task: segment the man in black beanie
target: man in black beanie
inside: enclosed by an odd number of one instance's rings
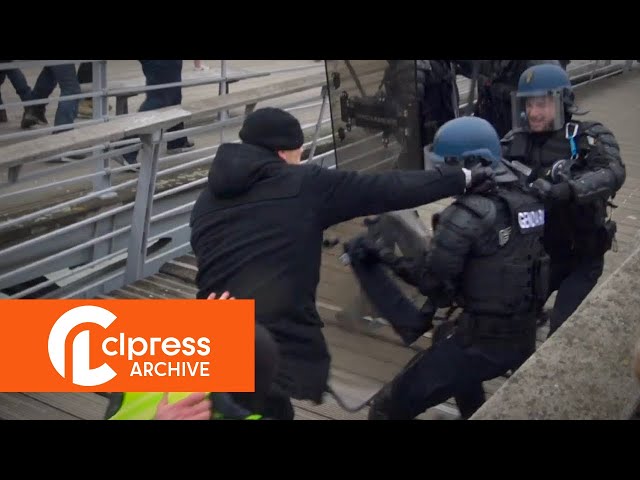
[[[256,111],[247,117],[239,133],[240,139],[246,144],[258,146],[277,153],[284,160],[288,163],[300,163],[302,152],[302,146],[304,142],[304,136],[299,121],[292,115],[284,110],[268,107]]]
[[[328,383],[330,357],[322,331],[323,324],[316,309],[316,289],[319,282],[323,231],[330,226],[358,217],[411,208],[463,193],[467,187],[493,182],[493,171],[487,167],[471,171],[442,164],[428,171],[391,171],[375,174],[326,169],[316,165],[300,165],[304,136],[298,120],[287,112],[277,108],[262,108],[247,116],[239,134],[242,144],[230,143],[220,145],[209,172],[208,184],[197,200],[191,216],[191,244],[199,265],[196,280],[199,298],[207,298],[211,292],[232,291],[236,298],[255,299],[256,321],[268,329],[278,346],[279,358],[276,376],[263,415],[278,419],[294,419],[291,398],[321,402]]]

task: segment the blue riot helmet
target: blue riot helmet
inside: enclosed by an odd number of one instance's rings
[[[432,145],[425,147],[425,169],[429,169],[438,164],[446,164],[471,169],[478,165],[487,166],[493,169],[496,174],[496,181],[501,183],[514,181],[518,178],[506,167],[502,159],[502,151],[499,137],[494,127],[487,121],[478,117],[465,116],[450,120],[441,126],[436,133]]]
[[[578,113],[574,103],[574,97],[572,85],[567,72],[560,66],[551,63],[535,65],[525,70],[520,77],[517,90],[512,93],[512,124],[514,130],[525,131],[533,133],[543,133],[562,129],[571,116],[571,114]]]
[[[502,151],[500,141],[495,129],[488,121],[478,117],[465,116],[448,121],[439,128],[434,137],[433,143],[426,156],[432,163],[458,164],[466,168],[471,168],[480,162],[485,166],[496,166],[500,163]]]

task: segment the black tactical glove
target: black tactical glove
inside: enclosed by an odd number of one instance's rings
[[[551,171],[550,176],[551,181],[555,184],[559,184],[570,180],[572,176],[571,169],[575,162],[571,160],[564,159],[555,162],[552,167]]]
[[[351,259],[360,263],[365,264],[376,263],[380,261],[380,249],[372,238],[366,234],[363,234],[352,239],[344,244],[344,249]]]
[[[496,187],[495,176],[495,172],[490,167],[486,167],[479,165],[477,165],[470,170],[471,176],[470,182],[467,186],[467,191],[471,193],[487,193],[491,191]]]
[[[571,187],[567,182],[563,182],[556,184],[552,184],[548,181],[543,179],[537,179],[530,185],[533,191],[542,201],[566,201],[571,199],[572,195]]]
[[[351,240],[344,245],[345,251],[352,260],[364,265],[379,263],[383,264],[390,268],[396,275],[411,285],[417,286],[422,268],[423,258],[398,257],[393,250],[383,245],[378,244],[371,236],[364,234]]]

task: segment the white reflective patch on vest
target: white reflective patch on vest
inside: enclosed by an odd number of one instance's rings
[[[538,227],[544,226],[545,222],[545,214],[544,209],[538,209],[538,210],[522,212],[518,212],[518,222],[521,230],[526,230]]]
[[[508,228],[503,229],[498,232],[498,238],[500,247],[504,246],[508,241],[510,237],[511,231],[511,227],[506,227]]]

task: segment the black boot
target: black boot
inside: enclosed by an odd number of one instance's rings
[[[30,106],[25,108],[21,124],[21,129],[27,129],[37,124],[44,125],[48,124],[45,114],[45,105],[38,105],[36,106]]]

